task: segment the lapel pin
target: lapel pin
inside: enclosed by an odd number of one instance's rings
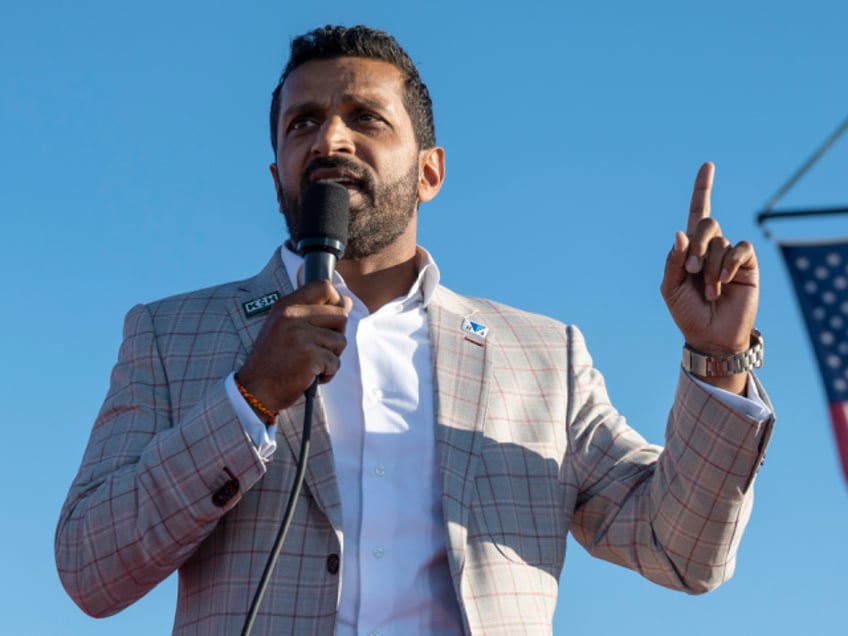
[[[246,318],[251,318],[266,312],[270,310],[273,305],[280,297],[279,292],[271,292],[263,296],[246,302],[242,304]]]
[[[482,344],[488,333],[488,327],[479,323],[466,319],[463,320],[461,328],[466,335],[472,337],[470,339],[478,344]]]

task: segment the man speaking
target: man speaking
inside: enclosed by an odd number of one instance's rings
[[[120,611],[178,569],[179,591],[174,634],[237,634],[242,628],[285,511],[297,468],[307,391],[318,378],[309,464],[286,540],[255,620],[259,634],[549,634],[569,531],[593,555],[636,570],[661,585],[694,593],[709,591],[732,575],[741,534],[750,514],[753,482],[774,422],[766,396],[751,370],[762,362],[762,340],[753,327],[758,303],[758,266],[750,243],[730,244],[710,215],[711,163],[698,172],[685,232],[676,233],[665,267],[661,292],[685,343],[678,388],[670,410],[664,449],[648,444],[611,405],[578,328],[485,300],[462,297],[440,285],[438,265],[416,239],[419,205],[436,197],[445,177],[445,151],[436,144],[430,96],[413,63],[391,36],[368,27],[324,27],[295,39],[271,104],[272,179],[291,237],[253,278],[137,306],[129,312],[111,385],[58,522],[56,561],[63,586],[86,613],[101,617]],[[314,212],[307,193],[330,182],[346,189],[349,207],[343,256],[325,277],[306,275],[298,245],[305,243]]]

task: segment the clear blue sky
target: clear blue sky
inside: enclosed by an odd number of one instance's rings
[[[718,164],[713,211],[731,239],[753,239],[760,257],[763,281],[759,325],[766,337],[766,365],[761,374],[778,413],[778,426],[757,486],[757,499],[733,580],[711,595],[691,597],[659,588],[626,571],[592,559],[570,541],[555,627],[555,634],[746,635],[843,634],[845,588],[848,584],[848,491],[839,471],[823,394],[789,283],[775,246],[762,238],[752,219],[762,204],[848,113],[844,2],[729,1],[460,3],[342,2],[55,2],[4,2],[0,11],[0,269],[3,429],[0,456],[6,484],[0,538],[3,587],[0,633],[41,635],[162,634],[170,632],[175,590],[173,578],[117,617],[96,621],[83,615],[64,594],[54,570],[52,540],[57,516],[103,396],[119,344],[123,315],[133,304],[255,273],[285,236],[268,173],[267,105],[291,37],[322,23],[368,24],[392,31],[415,59],[434,96],[439,143],[447,149],[448,179],[438,199],[422,208],[420,241],[434,253],[449,287],[548,314],[581,327],[617,406],[649,440],[661,443],[682,344],[658,293],[662,266],[676,230],[684,225],[692,180],[703,159]],[[848,204],[848,138],[785,199],[785,205]],[[808,229],[788,221],[772,225],[777,234],[790,237]],[[848,235],[846,220],[815,231]]]

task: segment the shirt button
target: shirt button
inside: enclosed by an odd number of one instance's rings
[[[380,477],[384,476],[385,472],[385,468],[381,465],[377,465],[374,469],[374,472],[376,476]]]
[[[371,390],[370,394],[373,401],[378,402],[382,400],[383,396],[383,391],[378,388],[376,388]]]
[[[384,556],[384,549],[380,547],[375,547],[372,552],[375,558],[380,559]]]

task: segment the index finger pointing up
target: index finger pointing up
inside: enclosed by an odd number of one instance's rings
[[[687,225],[687,235],[692,236],[700,220],[709,217],[711,212],[711,205],[710,200],[715,168],[713,162],[707,162],[702,164],[696,176],[690,207]]]

